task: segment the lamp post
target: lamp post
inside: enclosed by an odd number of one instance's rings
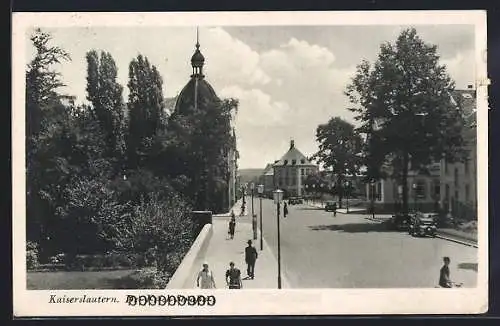
[[[280,204],[283,199],[283,191],[279,189],[278,189],[273,192],[274,201],[276,205],[277,211],[277,233],[278,255],[278,289],[281,289],[281,259],[280,238]]]
[[[262,219],[262,198],[264,191],[264,185],[260,184],[259,186],[258,184],[258,189],[260,204],[260,249],[262,252],[263,248],[263,233],[262,228],[263,230]]]
[[[375,196],[375,180],[372,179],[370,183],[371,189],[371,205],[372,215],[372,219],[375,219],[374,208],[375,208],[374,204]]]
[[[416,214],[417,211],[417,184],[415,183],[413,183],[412,186],[414,194],[414,208]]]
[[[346,195],[346,213],[349,213],[349,195],[350,181],[347,180],[345,183]]]
[[[252,221],[253,235],[253,239],[256,240],[257,238],[257,221],[256,216],[254,213],[254,195],[255,185],[253,182],[250,184],[251,190],[251,207]]]

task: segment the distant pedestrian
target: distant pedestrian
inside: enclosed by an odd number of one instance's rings
[[[287,217],[288,213],[288,206],[286,202],[284,202],[283,211],[284,217]]]
[[[241,273],[239,269],[235,267],[235,266],[234,262],[230,262],[230,267],[226,272],[225,277],[227,286],[231,289],[241,289],[242,287]]]
[[[235,214],[233,208],[231,211],[231,219],[235,219]]]
[[[337,209],[337,204],[335,203],[333,203],[333,209],[332,207],[334,217],[336,217]]]
[[[203,266],[202,270],[198,273],[197,282],[197,287],[201,288],[202,289],[215,289],[216,287],[215,282],[212,271],[208,269],[210,268],[209,267],[207,263],[204,263]]]
[[[258,257],[258,254],[256,249],[252,245],[252,241],[248,239],[248,245],[245,249],[245,261],[247,264],[247,274],[249,278],[254,279],[255,275],[255,264]]]
[[[236,222],[234,218],[231,218],[230,222],[229,223],[229,228],[228,232],[230,239],[234,239],[235,227]]]

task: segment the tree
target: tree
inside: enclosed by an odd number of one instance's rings
[[[450,162],[464,159],[464,143],[461,131],[464,122],[459,111],[452,105],[450,95],[454,88],[454,83],[448,75],[444,65],[440,65],[436,46],[425,43],[417,34],[414,28],[403,30],[394,44],[388,43],[381,45],[377,61],[372,66],[367,62],[361,62],[351,84],[347,86],[346,94],[355,107],[349,109],[356,113],[356,119],[362,123],[358,131],[367,134],[367,146],[365,150],[365,160],[368,164],[368,177],[372,178],[381,177],[380,170],[385,163],[392,168],[392,176],[400,180],[403,190],[403,211],[408,212],[408,186],[407,181],[409,169],[425,172],[428,165],[444,158]]]
[[[182,190],[187,197],[191,198],[195,209],[210,209],[214,211],[221,211],[225,208],[227,200],[227,191],[229,175],[228,156],[231,150],[234,150],[234,140],[230,121],[232,113],[237,110],[238,104],[237,99],[200,98],[198,105],[198,109],[182,110],[175,112],[169,118],[168,128],[169,136],[167,141],[165,154],[168,158],[168,169],[171,179],[186,181],[186,185]]]
[[[54,70],[54,66],[70,59],[70,55],[60,47],[51,45],[52,36],[36,28],[30,39],[35,49],[34,57],[27,66],[26,75],[26,132],[27,202],[27,239],[38,242],[45,237],[46,228],[50,227],[50,221],[55,205],[55,201],[61,192],[62,179],[60,174],[52,172],[66,170],[65,160],[61,158],[61,146],[55,146],[55,140],[63,140],[66,120],[68,115],[67,108],[61,101],[66,97],[57,91],[63,84],[60,77],[60,73]]]
[[[92,104],[92,111],[100,125],[103,133],[106,137],[107,153],[108,157],[121,157],[123,150],[124,105],[122,96],[123,88],[117,81],[117,68],[115,62],[110,53],[100,51],[100,57],[95,49],[86,53],[87,67],[87,98]]]
[[[162,91],[163,83],[162,79],[156,67],[150,64],[147,58],[139,54],[137,58],[132,60],[129,66],[129,80],[128,84],[129,92],[128,101],[129,123],[127,139],[127,147],[129,163],[129,168],[135,168],[139,166],[147,164],[145,160],[148,151],[157,133],[165,127],[162,123],[165,119],[164,104],[164,99]]]
[[[66,51],[59,47],[49,45],[52,38],[50,34],[41,31],[38,27],[30,38],[35,50],[35,56],[31,62],[27,65],[26,78],[26,98],[27,136],[30,137],[37,134],[41,127],[42,111],[48,106],[59,102],[62,97],[56,90],[64,85],[60,78],[60,73],[52,69],[53,65],[66,61],[71,60],[70,56]]]
[[[336,179],[335,188],[339,201],[339,207],[342,207],[342,199],[345,191],[344,186],[345,178],[349,175],[354,176],[358,174],[361,164],[361,157],[362,139],[355,131],[354,126],[338,117],[333,117],[326,124],[318,125],[316,133],[316,138],[319,143],[319,151],[313,155],[314,159],[323,164],[326,169],[331,169]]]

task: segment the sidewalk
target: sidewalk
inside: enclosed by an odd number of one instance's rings
[[[252,239],[253,235],[251,223],[240,222],[236,224],[235,234],[232,240],[228,238],[228,227],[229,217],[221,217],[213,221],[213,234],[204,257],[198,259],[197,264],[201,267],[204,262],[208,263],[210,268],[213,272],[217,288],[222,289],[226,288],[225,275],[226,270],[229,269],[229,262],[233,260],[236,268],[240,269],[242,275],[243,289],[277,289],[277,261],[266,242],[263,242],[263,251],[260,250],[260,235],[259,233],[256,241]],[[248,240],[252,240],[253,246],[257,249],[258,257],[255,267],[255,278],[246,280],[246,267],[244,253]],[[289,288],[288,282],[282,273],[282,288]],[[196,275],[193,275],[193,289],[196,284]]]
[[[248,197],[246,200],[245,211],[243,215],[240,215],[241,211],[241,209],[242,199],[237,200],[232,209],[233,210],[236,217],[241,216],[247,216],[248,214],[249,208]],[[212,216],[217,217],[229,217],[231,214],[231,210],[228,211],[230,212],[219,214],[215,214]]]

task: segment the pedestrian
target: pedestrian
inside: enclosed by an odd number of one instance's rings
[[[450,258],[448,257],[443,257],[443,261],[444,263],[440,270],[439,285],[440,286],[444,288],[452,288],[452,283],[450,279],[450,269],[449,271]]]
[[[333,208],[333,213],[334,217],[336,217],[337,209],[337,204],[335,203],[333,203],[333,207],[332,210]]]
[[[288,213],[288,206],[286,202],[284,202],[283,211],[284,217],[287,217]]]
[[[197,287],[198,287],[202,289],[214,289],[217,287],[216,286],[212,271],[210,270],[209,269],[208,263],[204,263],[202,269],[198,274],[197,281]],[[201,284],[200,282],[201,279]]]
[[[231,211],[231,219],[235,219],[235,214],[233,208]]]
[[[245,261],[247,264],[247,274],[249,278],[254,279],[255,275],[255,264],[258,257],[258,254],[256,249],[252,245],[252,241],[248,239],[248,245],[245,249]]]
[[[230,262],[230,267],[226,272],[225,276],[226,280],[226,283],[230,290],[231,289],[241,289],[242,287],[241,273],[239,269],[235,267],[235,266],[234,262]]]
[[[229,230],[228,232],[230,239],[234,239],[235,227],[236,221],[235,223],[235,219],[234,217],[232,218],[231,219],[229,223]]]

